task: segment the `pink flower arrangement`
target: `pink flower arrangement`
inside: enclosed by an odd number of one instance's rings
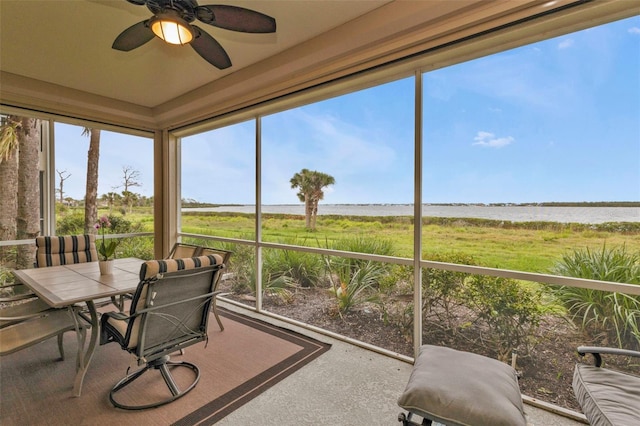
[[[104,261],[110,260],[114,255],[119,242],[113,239],[106,241],[105,236],[106,230],[110,229],[112,225],[107,216],[102,216],[96,224],[95,227],[99,231],[102,236],[102,240],[99,244],[98,248],[98,252]]]

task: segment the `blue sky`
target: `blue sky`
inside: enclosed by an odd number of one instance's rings
[[[578,201],[640,201],[640,17],[634,17],[424,74],[424,110],[423,201],[435,203]],[[413,78],[409,78],[262,118],[262,201],[266,204],[298,204],[298,199],[288,182],[302,167],[331,174],[337,183],[325,191],[324,203],[413,203]],[[255,123],[248,122],[186,138],[183,142],[183,197],[205,202],[252,204],[254,200]],[[100,170],[100,194],[122,184],[122,166],[131,166],[141,171],[143,186],[135,190],[147,196],[152,194],[151,141],[103,131]],[[82,128],[67,126],[56,130],[57,168],[73,174],[65,183],[65,193],[82,199],[88,138],[81,136]]]

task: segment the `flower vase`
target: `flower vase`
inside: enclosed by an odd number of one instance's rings
[[[107,260],[105,261],[99,261],[100,274],[103,275],[108,275],[112,274],[113,270],[113,261],[111,260]]]

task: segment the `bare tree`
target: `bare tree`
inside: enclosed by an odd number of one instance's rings
[[[99,156],[100,146],[100,129],[92,129],[84,127],[83,136],[89,136],[90,140],[89,149],[87,159],[87,173],[85,199],[85,233],[89,234],[98,232],[94,226],[97,221],[97,201],[98,179]]]
[[[124,186],[123,192],[130,192],[130,187],[140,187],[143,185],[138,181],[140,178],[140,171],[136,170],[131,166],[124,166],[123,169],[123,188]]]
[[[124,208],[128,207],[129,213],[133,212],[132,211],[133,202],[137,199],[137,195],[130,191],[130,188],[135,187],[140,187],[143,185],[139,182],[140,176],[140,172],[136,170],[131,166],[124,166],[123,169],[123,186],[124,188],[122,192],[123,198]]]
[[[68,172],[66,170],[60,171],[56,169],[56,173],[58,174],[59,178],[59,187],[56,191],[59,195],[59,202],[62,204],[64,200],[64,193],[63,191],[64,181],[68,179],[71,175],[71,173],[67,174]]]

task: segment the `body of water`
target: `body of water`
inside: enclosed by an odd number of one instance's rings
[[[544,221],[549,222],[572,223],[640,222],[640,207],[561,207],[539,206],[484,206],[474,205],[454,206],[432,205],[423,205],[422,212],[424,216],[432,217],[477,218],[518,222]],[[413,216],[413,205],[406,205],[392,204],[350,205],[321,204],[318,209],[318,215],[373,216]],[[237,206],[224,206],[209,208],[183,208],[184,212],[193,211],[255,213],[255,205],[239,205]],[[301,203],[296,205],[266,205],[262,207],[262,213],[290,214],[304,215],[304,207]]]

